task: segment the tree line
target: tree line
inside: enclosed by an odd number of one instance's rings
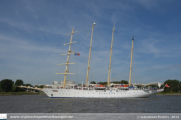
[[[29,86],[34,87],[30,84],[24,84],[23,80],[19,79],[15,80],[17,81],[15,82],[10,79],[4,79],[0,81],[0,92],[22,92],[26,90],[17,87],[17,86],[21,86],[21,85],[25,86]]]
[[[171,80],[169,79],[165,81],[164,84],[165,86],[167,84],[171,87],[165,87],[164,92],[177,92],[175,93],[180,92],[181,92],[181,81],[177,80],[173,79],[175,80]]]
[[[30,84],[24,84],[23,80],[19,79],[15,80],[17,81],[15,82],[10,79],[4,79],[0,81],[0,92],[22,92],[26,90],[17,87],[17,86],[21,86],[21,85],[25,86],[29,87],[27,86],[34,87]],[[181,92],[181,81],[175,79],[173,80],[169,79],[165,81],[161,88],[162,88],[167,84],[171,87],[166,87],[164,88],[164,92],[177,92],[175,93]],[[114,81],[110,83],[119,84],[128,84],[128,81],[124,80],[120,80],[122,81]],[[98,82],[97,84],[104,85],[107,85],[107,82]],[[94,82],[93,80],[92,82],[89,83],[91,84],[96,84],[95,80]],[[149,86],[153,87],[157,87],[158,86],[152,85]],[[44,86],[40,86],[41,88]]]
[[[114,81],[110,83],[119,84],[128,84],[128,81],[124,80],[120,80],[122,81]],[[107,82],[98,82],[97,84],[104,85],[107,85]],[[96,84],[95,80],[94,82],[93,80],[92,82],[89,83],[91,84]]]

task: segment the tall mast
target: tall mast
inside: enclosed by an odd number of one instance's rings
[[[92,44],[93,30],[96,23],[93,23],[92,28],[91,40],[90,45],[89,55],[88,64],[87,73],[86,82],[86,86],[88,86],[88,79],[90,67],[89,68],[90,63],[91,49]]]
[[[76,74],[74,73],[69,73],[68,66],[68,64],[75,64],[73,63],[69,63],[69,56],[70,54],[74,54],[75,53],[71,51],[71,45],[72,43],[76,43],[76,41],[74,42],[72,42],[73,34],[74,33],[78,31],[76,31],[74,32],[74,26],[72,29],[72,32],[66,35],[70,35],[71,33],[71,36],[70,43],[63,44],[65,45],[68,45],[69,44],[69,50],[67,54],[60,54],[63,55],[68,55],[67,60],[67,62],[62,64],[57,64],[60,65],[66,65],[66,68],[64,73],[54,73],[57,74],[64,74],[64,81],[63,88],[65,88],[65,86],[67,74]]]
[[[115,23],[114,24],[114,29],[113,27],[112,38],[111,47],[110,58],[109,67],[108,80],[107,85],[109,88],[110,84],[110,76],[111,64],[112,54],[113,40],[114,35]]]
[[[132,43],[131,54],[130,69],[129,80],[129,87],[131,84],[131,74],[132,66],[132,62],[133,50],[134,37],[133,35]]]

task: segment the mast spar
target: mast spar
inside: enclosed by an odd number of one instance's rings
[[[112,38],[111,47],[110,58],[109,67],[108,80],[107,85],[109,88],[110,84],[110,76],[111,64],[112,54],[113,40],[114,35],[115,23],[114,24],[114,29],[113,27]]]
[[[67,60],[67,62],[62,64],[57,64],[60,65],[66,65],[66,69],[64,73],[54,73],[57,74],[64,74],[64,81],[63,88],[65,88],[65,86],[67,74],[71,74],[69,75],[74,74],[76,73],[69,73],[68,66],[70,64],[75,64],[73,63],[69,63],[69,56],[70,54],[74,54],[75,53],[71,51],[71,45],[72,43],[76,43],[76,41],[74,42],[72,42],[73,34],[74,33],[78,31],[74,31],[74,26],[72,29],[72,32],[66,35],[70,35],[71,33],[71,36],[70,43],[63,44],[65,45],[68,45],[69,44],[69,50],[67,54],[60,54],[63,55],[68,55]]]
[[[92,28],[91,40],[90,45],[89,55],[88,64],[87,73],[86,82],[86,86],[88,86],[88,79],[90,67],[88,66],[90,66],[90,62],[91,50],[92,43],[93,31],[94,27],[96,23],[93,23]]]
[[[134,39],[134,35],[132,41],[131,56],[130,67],[129,82],[129,87],[131,84],[131,76],[132,66],[132,62],[133,50]]]

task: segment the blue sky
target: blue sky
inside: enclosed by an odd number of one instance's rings
[[[54,73],[65,71],[65,66],[58,66],[57,64],[66,62],[67,56],[60,56],[60,55],[68,52],[68,46],[62,45],[69,42],[71,36],[66,36],[66,34],[70,33],[73,26],[75,31],[79,31],[73,35],[73,41],[77,41],[77,43],[72,45],[72,50],[80,53],[80,56],[71,56],[70,62],[76,62],[76,65],[70,65],[69,70],[76,75],[69,75],[67,79],[75,81],[77,83],[85,83],[91,34],[91,28],[94,21],[95,23],[93,39],[89,81],[93,81],[100,82],[107,81],[109,61],[112,33],[112,29],[115,21],[115,27],[112,63],[111,77],[113,81],[124,80],[128,80],[129,76],[129,69],[132,35],[135,39],[134,44],[133,72],[132,77],[132,83],[139,83],[162,82],[168,79],[176,79],[180,80],[181,76],[181,22],[180,24],[181,18],[181,2],[178,0],[133,0],[126,1],[122,0],[41,0],[36,1],[30,0],[18,0],[14,1],[6,0],[0,0],[0,11],[0,80],[5,79],[12,79],[14,82],[17,79],[22,79],[24,83],[39,84],[50,84],[54,81],[62,81],[64,76],[62,75],[55,75]]]

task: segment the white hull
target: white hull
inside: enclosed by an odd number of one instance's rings
[[[150,96],[163,91],[163,89],[155,90],[116,90],[118,91],[112,90],[84,90],[68,89],[51,89],[45,88],[42,90],[48,97],[53,98],[138,98],[136,97],[142,98]]]

